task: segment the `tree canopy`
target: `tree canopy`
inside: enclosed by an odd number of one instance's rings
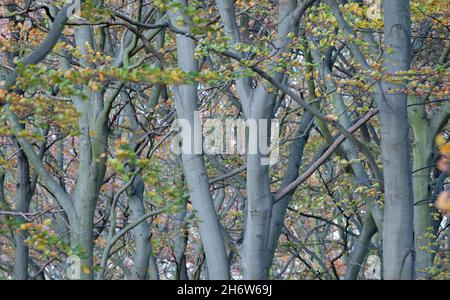
[[[450,39],[449,6],[447,0],[247,0],[70,0],[66,1],[0,0],[0,279],[328,279],[450,279],[450,138],[449,65]]]

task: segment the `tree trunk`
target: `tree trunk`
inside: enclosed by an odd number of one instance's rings
[[[186,216],[186,202],[185,202],[175,217],[174,222],[174,229],[176,232],[174,248],[175,257],[176,261],[176,277],[175,275],[176,280],[189,280],[186,264],[186,253],[185,255],[188,239],[188,230],[185,225],[187,225],[185,220]]]
[[[133,261],[134,264],[131,273],[131,278],[134,280],[145,280],[147,277],[149,265],[149,259],[151,254],[150,231],[150,227],[148,221],[143,221],[132,230],[135,244],[135,249]],[[128,192],[129,204],[131,211],[130,223],[138,219],[145,214],[144,199],[143,200],[144,190],[144,184],[140,175],[136,175],[133,183],[130,187]]]
[[[251,107],[246,112],[246,120],[251,124],[255,124],[249,126],[247,149],[247,200],[245,210],[245,228],[244,239],[242,247],[242,259],[244,270],[244,277],[248,280],[258,280],[267,279],[269,268],[269,243],[270,223],[273,199],[270,189],[271,180],[269,172],[269,155],[260,151],[270,144],[271,123],[274,101],[276,94],[271,94],[267,93],[263,85],[259,84],[255,92]]]
[[[313,115],[306,111],[303,116],[294,138],[294,142],[291,144],[289,154],[286,173],[284,174],[280,189],[282,189],[296,179],[302,162],[304,148],[308,140],[311,127],[311,123],[313,120]],[[287,208],[294,193],[294,191],[281,199],[273,205],[272,210],[270,230],[269,241],[269,256],[268,260],[269,264],[272,262],[277,246],[279,237],[283,226]]]
[[[19,150],[17,154],[18,170],[18,181],[16,191],[15,203],[16,211],[23,213],[28,213],[31,199],[31,190],[30,171],[28,159],[23,151]],[[23,230],[14,234],[15,244],[15,250],[14,273],[17,280],[27,280],[29,276],[28,270],[29,260],[29,249],[25,242],[28,235]],[[22,216],[18,216],[19,224],[27,222]]]
[[[71,247],[75,254],[79,256],[81,264],[80,267],[80,280],[93,280],[93,238],[92,240],[93,233],[93,214],[88,210],[85,211],[80,213],[80,211],[77,213],[78,217],[77,221],[73,221],[70,223],[71,235]]]
[[[105,172],[105,158],[101,153],[106,153],[108,140],[104,126],[92,126],[95,130],[96,135],[91,138],[89,134],[90,132],[88,128],[82,130],[82,134],[80,141],[79,153],[80,157],[79,171],[75,189],[73,196],[73,200],[75,211],[75,216],[69,217],[71,233],[71,248],[80,252],[81,263],[81,279],[93,279],[93,226],[94,214]]]
[[[316,50],[312,52],[315,61],[319,63],[319,74],[324,81],[328,92],[331,93],[333,108],[335,115],[339,116],[339,123],[346,129],[350,128],[353,124],[348,111],[346,104],[342,95],[337,92],[337,86],[331,75],[331,71],[328,65],[321,58],[321,52]],[[351,165],[351,169],[353,172],[354,184],[361,186],[371,187],[372,184],[363,164],[359,159],[359,151],[356,145],[352,141],[347,140],[342,143],[342,148],[349,162],[352,161]],[[376,197],[368,197],[365,201],[379,230],[381,230],[383,226],[383,222],[384,214],[383,210],[377,202]]]
[[[413,220],[413,198],[410,159],[409,125],[407,111],[407,95],[400,90],[405,88],[405,84],[397,84],[390,82],[383,82],[382,86],[384,94],[379,103],[380,113],[382,158],[384,170],[385,206],[383,240],[383,272],[385,280],[402,279],[414,279],[414,243]],[[399,0],[395,1],[385,0],[384,5],[385,61],[385,67],[388,74],[393,75],[401,71],[407,71],[410,66],[411,55],[410,51],[411,31],[409,0]]]
[[[248,194],[246,210],[245,229],[243,248],[244,277],[248,280],[258,280],[267,279],[268,273],[268,252],[269,248],[268,241],[268,233],[270,229],[270,221],[272,202],[272,196],[270,192],[270,178],[268,175],[268,166],[260,166],[261,155],[251,155],[247,157],[247,192]]]
[[[414,131],[413,158],[413,168],[414,172],[412,176],[414,201],[414,228],[417,277],[421,279],[429,279],[429,269],[432,265],[433,256],[432,252],[433,248],[432,244],[436,239],[431,235],[435,234],[436,222],[433,218],[434,209],[433,208],[433,200],[431,188],[431,172],[433,163],[432,152],[434,141],[434,133],[426,114],[424,106],[419,103],[414,103],[419,105],[412,106],[409,111],[409,117],[411,125]],[[426,101],[421,97],[410,97],[410,99],[416,99],[421,102]]]
[[[350,259],[350,265],[349,265],[344,278],[347,280],[356,280],[367,256],[369,250],[372,237],[377,233],[377,227],[371,213],[367,211],[365,218],[362,231],[355,245],[352,253]]]
[[[205,252],[209,275],[210,279],[215,280],[224,280],[229,279],[229,270],[224,241],[221,234],[219,222],[217,215],[215,211],[213,201],[210,193],[208,179],[206,172],[203,156],[199,155],[183,155],[183,166],[184,172],[188,186],[190,197],[193,204],[193,208],[197,211],[199,219],[199,229],[202,242]]]
[[[224,241],[221,233],[219,221],[214,206],[211,194],[209,188],[209,180],[207,174],[203,155],[195,153],[195,144],[193,131],[195,127],[195,114],[197,110],[197,84],[187,84],[174,87],[176,98],[176,107],[178,118],[186,121],[190,124],[191,132],[191,141],[185,140],[182,143],[190,143],[191,147],[187,151],[183,151],[182,158],[183,169],[186,179],[193,208],[197,211],[199,219],[199,229],[202,242],[205,252],[209,276],[211,280],[229,279],[229,269],[226,251]],[[178,52],[178,65],[181,70],[187,72],[194,72],[198,71],[198,61],[194,58],[195,46],[195,42],[190,38],[180,34],[176,34],[176,41]],[[176,24],[178,18],[185,18],[185,25],[191,22],[188,17],[182,16],[178,11],[171,14],[171,19],[172,23]],[[187,0],[179,0],[177,1],[183,8],[188,5]],[[185,26],[181,29],[188,31],[189,27]]]

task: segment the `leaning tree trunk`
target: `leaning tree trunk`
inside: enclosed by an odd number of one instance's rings
[[[245,213],[245,221],[244,238],[241,255],[245,279],[267,279],[271,260],[270,239],[270,229],[273,201],[270,189],[271,179],[267,162],[268,158],[259,147],[263,143],[269,143],[271,128],[271,120],[273,116],[277,91],[271,92],[265,87],[263,82],[259,82],[254,89],[249,78],[236,78],[236,85],[246,120],[251,123],[255,121],[258,132],[250,132],[250,140],[256,136],[255,149],[247,154],[247,199]],[[298,31],[298,21],[308,6],[309,1],[300,3],[292,0],[278,2],[278,31],[274,44],[277,49],[274,53],[274,59],[283,57],[290,51],[287,47],[291,41],[290,34],[296,35]],[[240,42],[240,32],[236,19],[233,1],[229,0],[221,0],[217,3],[224,26],[225,33],[230,39],[232,45]],[[275,80],[281,83],[286,75],[284,67],[273,73]],[[233,53],[240,57],[244,53],[231,49]],[[267,123],[261,125],[260,121]],[[282,216],[282,211],[277,216]]]
[[[360,234],[352,252],[350,258],[350,263],[346,272],[344,279],[347,280],[357,280],[358,276],[369,251],[372,238],[378,230],[376,224],[372,215],[369,210],[366,214],[361,234]]]
[[[198,225],[203,246],[205,253],[209,276],[211,280],[229,279],[229,269],[226,251],[224,241],[221,233],[220,224],[214,206],[211,194],[209,188],[209,180],[207,174],[203,155],[196,153],[193,129],[198,125],[196,119],[196,112],[198,108],[197,84],[185,84],[174,88],[176,96],[176,109],[178,118],[189,124],[191,132],[190,136],[191,140],[183,140],[183,145],[190,144],[192,146],[187,151],[183,150],[182,157],[183,170],[185,175],[190,197],[194,208],[198,214],[199,220]],[[195,41],[189,37],[181,34],[176,34],[176,41],[178,52],[178,65],[181,70],[185,72],[194,72],[198,71],[198,61],[194,58],[195,46]],[[177,13],[171,14],[171,21],[175,24],[181,18],[185,18],[185,24],[191,23],[188,17],[183,17],[178,9]],[[183,7],[187,7],[187,0],[178,0],[177,2]],[[189,26],[183,26],[182,30],[189,31]],[[189,130],[185,128],[182,130]]]
[[[398,83],[391,80],[382,83],[383,95],[380,100],[381,145],[385,187],[385,208],[383,238],[383,269],[384,279],[390,280],[395,279],[414,279],[414,243],[413,220],[413,198],[410,159],[409,126],[407,111],[407,95],[401,90],[405,88],[405,83]],[[408,70],[410,66],[411,54],[410,48],[411,34],[411,28],[409,0],[385,0],[384,3],[385,63],[386,72],[392,77],[399,72]]]
[[[305,112],[300,122],[299,128],[297,130],[294,139],[290,147],[287,165],[287,169],[283,177],[281,184],[281,190],[297,178],[302,161],[305,147],[308,140],[311,128],[311,122],[313,122],[313,116],[310,112]],[[268,260],[269,264],[273,261],[274,256],[278,243],[279,237],[281,233],[284,222],[287,209],[295,191],[293,191],[281,199],[272,206],[272,210],[269,240],[269,256]]]

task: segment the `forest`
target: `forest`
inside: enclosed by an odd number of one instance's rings
[[[0,0],[0,280],[450,280],[450,84],[450,1],[444,0],[19,0]]]

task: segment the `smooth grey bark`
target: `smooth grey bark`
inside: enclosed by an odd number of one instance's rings
[[[376,224],[370,211],[369,210],[366,214],[361,234],[358,238],[355,245],[350,257],[350,262],[347,268],[348,268],[344,277],[345,280],[356,280],[367,256],[370,246],[371,240],[378,230]]]
[[[413,183],[414,205],[414,227],[417,277],[421,279],[429,279],[430,275],[429,270],[432,266],[435,248],[432,244],[436,241],[434,236],[439,228],[439,221],[435,220],[434,215],[437,211],[433,204],[435,200],[433,193],[432,181],[433,151],[436,136],[447,123],[450,115],[450,105],[446,104],[438,110],[432,113],[428,117],[425,105],[426,99],[423,97],[409,95],[408,99],[409,107],[408,112],[409,120],[414,133],[414,142],[412,146],[413,161],[413,173],[412,177]]]
[[[264,279],[268,278],[270,249],[269,243],[270,223],[273,201],[272,194],[270,190],[270,180],[269,167],[261,163],[262,159],[268,159],[260,150],[260,144],[270,142],[270,121],[272,117],[277,95],[276,91],[271,92],[266,89],[264,82],[259,82],[256,88],[252,87],[249,78],[236,78],[237,93],[240,98],[246,120],[253,121],[257,124],[257,133],[252,131],[253,135],[257,134],[258,138],[255,147],[256,153],[247,153],[247,199],[245,213],[244,238],[241,251],[241,256],[244,272],[244,278],[249,279]],[[313,1],[303,1],[299,3],[292,0],[278,2],[278,25],[276,39],[274,43],[277,49],[274,57],[280,57],[287,52],[286,47],[291,40],[288,36],[291,31],[295,35],[298,31],[298,20]],[[234,3],[230,0],[217,0],[218,6],[226,35],[231,39],[231,46],[240,42],[240,35],[235,15]],[[277,72],[273,75],[277,82],[282,82],[285,72]],[[239,52],[231,50],[234,55],[241,56]],[[260,125],[260,120],[265,120],[266,124]]]
[[[106,95],[105,89],[97,92],[86,90],[90,101],[85,101],[77,97],[71,97],[74,105],[80,115],[79,126],[81,132],[79,150],[79,171],[73,196],[74,209],[76,217],[70,219],[71,232],[75,233],[71,241],[72,247],[77,247],[86,253],[81,257],[83,267],[89,267],[90,273],[82,273],[82,279],[93,279],[92,264],[93,239],[92,234],[92,224],[96,205],[105,175],[106,167],[106,154],[108,150],[108,123],[109,113],[115,98],[120,94],[120,87]],[[139,261],[135,274],[136,276],[145,277],[144,271],[148,269],[148,255],[149,245],[145,245],[149,231],[145,219],[132,227],[139,238],[138,248],[143,246],[135,258]],[[79,51],[87,57],[90,49],[96,49],[94,39],[94,30],[92,26],[77,26],[74,31],[75,42]],[[128,54],[136,45],[136,37],[131,37],[126,44],[121,45],[115,61],[119,65],[123,63],[127,68]],[[133,218],[140,220],[150,214],[158,213],[154,211],[143,215],[143,204],[140,198],[141,191],[139,191],[138,196],[132,199],[134,212]],[[106,267],[106,262],[108,258],[110,249],[105,249],[102,259],[102,267]],[[81,57],[80,62],[85,66],[89,66],[89,62]],[[102,278],[106,270],[101,270],[97,277]],[[112,244],[120,238],[119,234],[114,237]],[[139,189],[139,181],[134,188]]]
[[[149,258],[149,267],[148,278],[151,280],[160,280],[159,270],[156,256],[151,253],[150,257]]]
[[[150,225],[148,221],[144,221],[131,230],[136,244],[133,257],[133,267],[131,271],[131,279],[138,280],[142,280],[146,279],[149,273],[149,264],[154,262],[152,261],[151,230]],[[144,195],[144,183],[141,175],[137,174],[134,178],[132,183],[127,191],[131,213],[131,222],[136,221],[145,214]],[[130,121],[133,132],[130,137],[131,142],[133,146],[132,148],[136,148],[136,141],[141,137],[135,132],[139,132],[140,125],[135,111],[130,103],[126,108],[128,117]],[[130,53],[137,47],[138,41],[138,37],[133,35],[128,46],[124,49],[123,58],[123,64],[124,68],[129,68],[129,63]],[[147,103],[147,108],[155,107],[159,99],[160,91],[159,85],[153,92],[154,96],[150,103]],[[143,1],[138,1],[137,16],[138,22],[142,21],[142,7]],[[123,99],[127,98],[124,92],[122,92]],[[146,121],[144,126],[148,125]]]
[[[433,213],[435,210],[432,205],[433,202],[431,182],[432,181],[431,172],[433,163],[432,150],[433,150],[436,132],[431,128],[431,123],[427,117],[424,104],[423,106],[416,102],[425,101],[422,97],[415,97],[409,96],[409,104],[416,104],[410,107],[408,112],[411,126],[414,132],[414,142],[412,146],[413,156],[413,170],[415,170],[412,176],[413,183],[414,205],[414,227],[417,277],[422,279],[429,278],[429,269],[432,264],[432,260],[433,256],[431,251],[432,245],[435,239],[431,236],[435,231],[436,223],[433,219]]]
[[[135,247],[133,259],[134,264],[131,273],[131,279],[136,280],[145,280],[147,277],[149,266],[149,259],[152,252],[150,240],[151,236],[149,222],[144,221],[134,228],[132,231],[135,243]],[[135,221],[145,214],[144,199],[144,184],[141,176],[137,175],[134,180],[128,191],[129,206],[131,210],[131,222]]]
[[[105,158],[100,154],[105,153],[107,142],[106,117],[109,107],[104,108],[98,92],[92,102],[86,102],[84,107],[79,100],[75,105],[81,115],[79,124],[82,133],[80,139],[80,169],[73,197],[69,195],[44,167],[29,141],[16,135],[18,141],[31,164],[40,178],[40,182],[53,194],[66,212],[70,223],[71,235],[71,245],[80,255],[83,269],[87,268],[90,272],[82,272],[82,279],[92,279],[92,237],[93,217],[99,190],[104,177],[105,165]],[[23,67],[38,63],[45,58],[55,45],[68,19],[68,9],[72,6],[72,2],[59,11],[47,36],[39,47],[20,61]],[[86,28],[82,28],[74,35],[82,52],[86,53],[86,42],[93,42],[92,37]],[[21,126],[16,115],[10,111],[7,104],[4,109],[12,126],[14,131],[20,131]],[[13,71],[5,81],[2,89],[9,89],[15,82],[18,76],[17,72]],[[96,133],[94,137],[91,137],[92,131]]]
[[[17,154],[17,159],[18,179],[16,187],[15,206],[16,211],[23,213],[28,213],[32,196],[30,172],[29,162],[25,154],[22,150],[19,150]],[[28,280],[29,276],[29,250],[25,241],[28,235],[25,231],[14,233],[15,245],[14,272],[16,279],[21,280]],[[18,216],[17,220],[21,223],[27,222],[22,216]]]
[[[186,251],[188,240],[189,233],[187,227],[187,219],[189,218],[187,215],[187,201],[183,201],[185,202],[180,206],[179,211],[174,217],[174,229],[175,233],[174,242],[174,252],[176,264],[176,271],[175,276],[176,280],[189,280],[188,272],[186,264]],[[177,162],[178,166],[181,167],[182,163],[181,157],[178,157]],[[184,174],[181,174],[180,178],[183,185],[185,179]]]
[[[48,55],[58,41],[64,27],[68,20],[68,9],[72,6],[73,1],[62,8],[57,15],[52,25],[48,34],[42,43],[31,53],[20,61],[22,67],[24,67],[38,63]],[[48,173],[43,166],[39,158],[34,151],[30,143],[25,139],[16,136],[17,140],[28,158],[30,163],[33,167],[41,179],[41,183],[45,185],[49,190],[58,200],[65,210],[66,209],[71,212],[72,206],[69,195],[63,191],[61,189],[58,183]],[[11,124],[13,128],[13,132],[18,132],[22,129],[20,123],[16,115],[9,110],[9,106],[5,104],[4,111],[6,112],[8,120]],[[18,76],[17,69],[10,73],[1,88],[8,91],[15,83]]]
[[[133,257],[133,266],[131,272],[131,279],[136,280],[146,280],[149,272],[150,255],[152,255],[151,238],[151,229],[148,221],[144,221],[131,230],[131,231],[134,238],[135,246]],[[146,213],[144,202],[144,193],[145,189],[144,182],[140,173],[133,178],[132,184],[128,187],[127,192],[128,201],[131,212],[130,218],[131,223],[137,220]],[[127,104],[126,110],[132,131],[129,138],[132,150],[137,148],[136,142],[140,138],[139,131],[140,126],[137,118],[136,113],[131,104]],[[123,91],[121,97],[126,100],[126,96]],[[136,172],[134,166],[131,171],[132,173]]]
[[[247,179],[246,183],[247,193],[247,200],[245,209],[244,230],[244,240],[242,245],[241,254],[244,276],[247,279],[263,279],[268,277],[268,235],[270,228],[270,220],[272,204],[272,195],[270,191],[270,186],[269,167],[261,164],[261,159],[266,158],[260,155],[260,135],[261,130],[267,130],[265,139],[270,131],[270,122],[266,122],[266,128],[260,128],[259,121],[263,119],[270,121],[272,117],[273,109],[275,103],[276,93],[268,94],[263,84],[259,83],[257,88],[253,90],[248,79],[236,79],[237,92],[241,99],[246,120],[255,122],[257,132],[250,133],[258,137],[253,153],[247,154]],[[240,37],[235,15],[234,2],[229,0],[217,1],[221,18],[224,23],[225,32],[231,39],[232,44],[240,43]],[[291,1],[287,1],[291,5],[295,4]]]
[[[106,104],[107,100],[102,91],[97,92],[86,89],[86,93],[89,97],[89,101],[85,101],[74,96],[72,100],[76,109],[79,114],[79,124],[80,132],[78,153],[79,155],[79,167],[74,192],[72,196],[76,218],[69,218],[71,233],[71,247],[78,249],[81,253],[82,270],[88,268],[89,272],[81,272],[83,279],[93,279],[93,221],[96,205],[105,174],[106,168],[106,156],[108,145],[108,131],[107,124],[109,111],[110,107]],[[88,48],[95,49],[93,34],[93,29],[88,26],[80,26],[74,29],[75,42],[81,53],[87,55],[89,51]],[[84,59],[80,59],[81,63],[86,67],[90,64]],[[111,101],[118,95],[114,95]]]
[[[384,170],[385,204],[383,239],[383,272],[385,280],[402,279],[413,279],[415,255],[414,248],[413,199],[410,157],[410,148],[409,125],[407,111],[407,96],[402,90],[406,84],[397,84],[386,81],[382,83],[383,94],[379,104],[380,114],[381,142],[382,158]],[[384,30],[385,38],[384,65],[387,73],[394,76],[399,72],[409,70],[411,57],[411,25],[409,0],[400,0],[394,1],[384,0]]]
[[[244,265],[244,273],[246,279],[254,280],[267,279],[269,266],[268,261],[269,254],[268,235],[270,231],[270,222],[272,205],[273,201],[270,186],[269,165],[262,165],[262,159],[268,159],[268,157],[260,154],[247,154],[247,195],[246,212],[244,240],[242,250],[242,261]],[[268,106],[262,113],[253,111],[249,115],[249,119],[258,120],[264,119],[269,120],[268,125],[267,132],[270,132],[270,122],[273,106]],[[270,101],[273,96],[268,96],[259,98],[264,99],[266,103]],[[259,133],[264,129],[258,126],[258,136],[262,136]],[[258,107],[256,104],[252,109]]]
[[[131,230],[133,237],[134,237],[135,247],[133,258],[133,266],[131,272],[131,279],[136,280],[146,280],[149,270],[150,257],[152,256],[151,237],[151,229],[148,221],[144,221]],[[130,220],[132,223],[142,217],[146,212],[144,204],[144,183],[140,174],[137,174],[127,191],[129,206],[131,211]]]
[[[420,100],[415,97],[410,97],[412,106],[410,110],[411,124],[415,133],[415,144],[413,148],[413,169],[418,171],[413,176],[414,196],[415,202],[414,211],[414,221],[416,246],[417,270],[423,270],[430,267],[433,254],[429,251],[431,239],[427,233],[430,234],[430,228],[434,227],[432,217],[433,210],[430,206],[430,183],[431,179],[429,166],[431,165],[431,154],[435,133],[448,119],[448,112],[450,105],[446,105],[428,120],[426,116],[424,103],[420,104]],[[331,8],[340,28],[344,33],[349,44],[349,48],[359,64],[361,65],[364,70],[369,71],[370,67],[360,48],[356,42],[357,36],[344,18],[335,0],[326,0],[327,5]],[[376,44],[373,37],[368,37],[367,33],[362,35],[369,43],[372,52],[376,50]],[[378,102],[382,101],[381,96],[383,93],[378,83],[375,84],[376,92],[374,96]],[[440,65],[444,63],[449,49],[445,48],[439,60]],[[368,82],[372,81],[371,77],[367,77]],[[425,246],[429,250],[422,250]],[[422,271],[421,276],[425,275]]]
[[[93,279],[93,273],[93,223],[94,212],[105,173],[106,154],[108,143],[108,133],[107,122],[112,103],[117,95],[113,92],[105,98],[104,91],[95,92],[85,89],[90,101],[85,101],[75,96],[71,98],[77,111],[80,115],[78,124],[81,132],[78,152],[79,156],[79,170],[73,195],[69,195],[60,184],[45,168],[28,140],[17,136],[18,141],[33,167],[40,178],[40,182],[53,194],[66,213],[69,221],[71,234],[71,246],[81,258],[82,270],[89,270],[81,273],[81,279]],[[39,47],[20,61],[23,67],[38,63],[48,55],[57,42],[68,19],[68,9],[72,6],[72,2],[62,8],[58,13],[47,36]],[[95,45],[92,26],[79,26],[74,29],[75,44],[82,54],[88,55],[88,47],[95,50]],[[16,115],[9,110],[6,104],[5,110],[15,131],[20,131],[20,123]],[[1,89],[9,89],[16,81],[18,75],[15,70],[6,79]],[[84,66],[89,66],[87,60],[82,57],[79,62]],[[70,60],[63,60],[63,67],[70,68]],[[101,2],[93,1],[97,4]]]
[[[78,176],[73,197],[72,195],[75,211],[76,218],[69,218],[71,233],[71,247],[79,250],[83,268],[88,267],[90,273],[82,272],[82,279],[93,279],[93,268],[93,220],[97,201],[105,173],[105,158],[101,153],[106,153],[107,141],[107,130],[105,124],[98,124],[96,119],[85,110],[81,118],[81,130],[79,154],[79,165]],[[92,114],[98,113],[96,109],[93,109]],[[95,132],[93,138],[89,135]],[[97,128],[91,130],[90,128]]]
[[[370,68],[366,58],[361,51],[356,41],[357,37],[343,16],[338,4],[335,0],[325,0],[326,4],[330,7],[335,17],[340,28],[348,41],[348,44],[352,54],[364,70],[368,71]],[[359,273],[359,269],[366,254],[363,252],[368,250],[365,246],[366,240],[360,238],[356,244],[350,259],[352,262],[347,271],[345,277],[347,279],[356,279]],[[326,80],[327,90],[334,91],[332,94],[334,110],[340,117],[340,121],[345,128],[351,123],[342,95],[336,92],[336,85],[331,78],[330,80]],[[366,224],[368,219],[373,218],[377,226],[378,231],[382,232],[383,228],[384,210],[377,204],[376,199],[370,198],[366,200],[369,210],[367,213],[371,215],[366,217]],[[352,167],[354,174],[357,183],[367,186],[371,185],[370,180],[361,163],[353,163]],[[347,142],[343,147],[350,160],[357,159],[358,150],[353,143]],[[376,45],[372,36],[364,33],[363,37],[369,44],[370,50],[376,50]],[[322,70],[322,78],[329,76],[332,72],[324,62],[318,71]],[[379,85],[376,85],[376,90],[380,93]],[[374,95],[374,99],[378,99],[379,95]],[[369,232],[371,232],[371,224],[369,223]],[[378,174],[378,180],[383,180]],[[370,83],[372,78],[367,78]],[[376,175],[377,172],[372,172]]]
[[[210,279],[214,280],[219,279],[229,279],[229,270],[224,241],[221,234],[219,223],[214,207],[209,189],[207,177],[203,157],[199,155],[183,155],[183,169],[187,180],[190,197],[193,204],[193,208],[197,211],[199,219],[199,229],[206,256],[206,260],[209,272]]]
[[[199,219],[199,230],[206,257],[206,260],[210,279],[229,279],[229,269],[226,251],[224,241],[221,233],[219,221],[214,206],[211,194],[209,188],[209,183],[203,155],[194,154],[194,134],[191,134],[191,146],[190,153],[182,153],[182,159],[183,169],[186,179],[190,196],[194,209],[197,211]],[[173,87],[175,96],[177,114],[178,118],[187,121],[194,129],[195,119],[195,113],[198,109],[197,84],[185,84],[177,87]],[[194,57],[195,45],[195,41],[184,35],[176,34],[176,41],[178,52],[178,65],[181,70],[187,72],[198,71],[198,62]],[[175,24],[178,17],[184,18],[186,24],[190,24],[190,19],[178,13],[171,14],[171,21]],[[183,0],[177,0],[183,10],[187,5],[187,1]],[[181,28],[187,32],[190,28],[186,25]]]
[[[324,81],[327,92],[331,93],[333,109],[335,114],[339,117],[339,121],[346,130],[354,124],[351,120],[343,97],[337,90],[337,86],[331,75],[331,71],[328,65],[321,58],[321,52],[313,49],[312,53],[315,61],[318,62],[319,75]],[[349,161],[352,161],[351,167],[356,185],[361,185],[370,187],[372,184],[371,180],[366,171],[364,165],[360,162],[359,155],[359,151],[356,145],[351,140],[346,140],[342,145],[343,150]],[[376,203],[377,199],[373,198],[367,198],[366,202],[379,229],[382,230],[384,214],[383,209]]]
[[[188,231],[186,227],[186,223],[185,221],[187,209],[186,211],[186,204],[185,202],[176,216],[175,215],[174,225],[176,233],[175,240],[174,250],[176,262],[176,272],[175,276],[176,280],[189,280],[186,264],[186,250],[188,239]]]
[[[287,169],[283,177],[281,185],[281,190],[297,178],[300,167],[302,162],[304,149],[309,137],[309,134],[312,127],[313,116],[310,112],[305,112],[302,118],[296,133],[294,136],[294,142],[291,144],[287,164]],[[294,190],[274,204],[272,210],[269,239],[269,262],[272,262],[284,222],[286,211],[294,193]]]

